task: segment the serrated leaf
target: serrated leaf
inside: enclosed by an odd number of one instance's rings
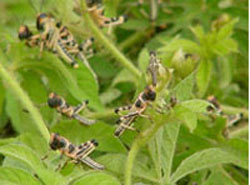
[[[88,184],[95,185],[121,185],[119,181],[114,177],[108,174],[99,172],[94,172],[84,175],[80,179],[75,181],[72,185],[84,185]]]
[[[204,60],[206,61],[201,61],[198,67],[196,77],[196,82],[198,89],[198,93],[197,91],[198,97],[202,97],[204,96],[206,92],[210,82],[212,69],[212,65],[211,61],[210,61]]]
[[[191,99],[193,100],[188,100],[180,103],[181,106],[182,104],[182,106],[187,108],[193,112],[200,113],[206,113],[207,111],[207,107],[211,105],[208,101],[197,99]]]
[[[236,165],[238,164],[239,160],[238,158],[230,154],[230,153],[219,148],[210,148],[212,149],[207,149],[196,153],[190,156],[184,160],[182,162],[173,174],[172,174],[170,183],[171,182],[173,184],[179,180],[187,175],[196,171],[199,170],[212,167],[216,165],[228,163],[232,163]]]
[[[32,174],[30,174],[22,170],[13,168],[5,167],[0,167],[0,181],[2,185],[7,185],[7,183],[18,185],[23,185],[28,183],[30,185],[38,185],[42,184],[37,180],[39,179],[35,179]]]

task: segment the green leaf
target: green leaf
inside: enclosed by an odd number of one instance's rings
[[[233,67],[232,62],[233,64],[233,59],[229,58],[221,57],[219,60],[218,64],[219,66],[219,72],[220,82],[220,86],[222,89],[228,87],[230,84],[232,80],[233,76]]]
[[[232,138],[234,139],[227,140],[224,142],[220,143],[220,147],[222,148],[233,156],[238,159],[238,161],[237,165],[245,169],[248,169],[248,141],[243,140],[238,138]]]
[[[104,164],[105,168],[109,171],[120,176],[124,174],[124,165],[126,161],[127,156],[124,154],[107,154],[97,158],[98,163]],[[133,177],[134,177],[140,178],[148,180],[152,182],[157,182],[156,176],[154,172],[154,169],[151,169],[147,166],[150,165],[150,164],[148,160],[143,160],[142,158],[144,157],[139,157],[139,155],[137,159],[135,162],[133,169]]]
[[[27,71],[22,71],[18,74],[21,74],[22,78],[21,84],[22,88],[26,91],[32,101],[38,104],[39,103],[45,103],[47,100],[47,93],[44,84],[43,84],[40,76],[36,73],[33,71],[29,70]]]
[[[81,179],[75,181],[72,185],[84,185],[88,184],[95,185],[120,185],[120,182],[114,177],[108,174],[99,172],[93,172],[86,175],[82,175],[84,176],[80,178]]]
[[[156,177],[161,181],[165,182],[169,181],[170,176],[172,168],[174,155],[175,153],[176,144],[179,132],[180,124],[181,123],[176,122],[167,123],[164,127],[159,130],[154,138],[152,138],[148,145],[150,154],[154,163],[154,167],[158,176]],[[164,171],[164,175],[162,178],[162,169]]]
[[[224,56],[230,53],[231,52],[238,52],[238,45],[236,41],[230,38],[223,40],[213,45],[212,49],[215,54],[220,56]]]
[[[174,39],[169,43],[168,43],[164,46],[159,49],[159,52],[167,53],[170,52],[174,52],[180,49],[184,49],[182,50],[189,53],[194,53],[198,54],[202,51],[200,51],[200,46],[196,43],[192,41],[185,39]]]
[[[193,112],[200,113],[206,113],[207,111],[207,107],[212,105],[207,101],[198,99],[191,99],[193,100],[188,100],[180,103],[181,106],[182,104],[182,106],[187,108]]]
[[[140,70],[140,71],[145,72],[146,72],[146,70],[148,66],[149,60],[150,58],[148,50],[145,48],[144,49],[143,48],[139,54],[138,59],[138,66]]]
[[[171,179],[171,183],[173,184],[177,182],[180,179],[191,173],[195,172],[195,171],[203,169],[212,167],[216,165],[227,163],[232,163],[236,165],[238,164],[239,160],[238,158],[228,152],[223,150],[219,148],[211,148],[196,153],[190,156],[184,160],[182,162],[173,174],[172,173]]]
[[[6,156],[8,160],[4,166],[8,166],[18,168],[30,173],[35,174],[46,184],[52,184],[57,185],[62,184],[59,182],[63,182],[63,178],[60,174],[55,172],[54,169],[46,168],[45,167],[42,162],[40,158],[38,157],[34,151],[25,145],[21,144],[8,144],[10,145],[5,145],[1,147],[0,148],[0,153],[1,153]]]
[[[96,110],[103,110],[103,106],[101,103],[98,92],[99,90],[97,82],[94,78],[93,75],[88,68],[84,65],[80,63],[79,66],[79,68],[77,69],[70,68],[71,74],[73,74],[77,83],[77,88],[79,89],[77,93],[75,91],[71,93],[73,94],[74,93],[78,98],[76,99],[82,102],[84,99],[88,99],[90,103],[89,102],[89,107],[93,108]]]
[[[80,63],[78,69],[73,69],[55,56],[49,53],[44,53],[42,59],[38,61],[28,58],[22,62],[20,68],[27,68],[35,70],[39,69],[42,73],[50,75],[46,75],[49,80],[52,84],[58,85],[58,83],[62,83],[65,90],[69,91],[72,96],[77,100],[81,102],[85,99],[88,99],[90,102],[89,107],[98,110],[102,110],[103,108],[98,95],[98,85],[92,74],[87,67]],[[59,78],[60,82],[52,82],[58,78],[52,78],[56,75]],[[47,70],[52,70],[53,74],[49,71]],[[51,91],[55,91],[52,88]]]
[[[198,25],[199,26],[191,27],[190,28],[191,30],[198,39],[200,41],[203,39],[205,34],[203,29],[202,26]]]
[[[186,100],[190,99],[193,95],[194,78],[194,73],[191,73],[191,74],[187,76],[187,77],[177,84],[173,90],[173,92],[176,96],[176,98],[180,101]]]
[[[37,130],[34,124],[32,124],[33,120],[30,117],[29,113],[25,111],[23,107],[17,99],[12,94],[12,93],[7,92],[6,95],[7,103],[5,108],[6,108],[7,115],[10,117],[11,121],[11,123],[16,131],[19,133],[28,132],[36,133],[37,135]]]
[[[164,127],[162,142],[162,150],[161,159],[163,168],[165,172],[165,182],[170,180],[171,170],[172,172],[173,161],[175,153],[177,141],[179,135],[180,123],[176,122],[173,122],[166,124]]]
[[[13,168],[5,167],[0,167],[0,180],[1,184],[6,185],[8,184],[6,183],[18,185],[23,185],[28,183],[30,185],[39,185],[41,184],[38,179],[35,179],[32,174],[30,174],[22,170]]]
[[[212,69],[212,65],[211,61],[210,61],[204,60],[206,61],[201,61],[198,67],[196,77],[196,82],[198,89],[198,93],[197,91],[198,97],[202,97],[204,96],[206,92],[210,82]]]
[[[18,144],[9,144],[0,147],[0,153],[1,153],[6,156],[13,157],[11,158],[17,159],[23,162],[33,169],[35,171],[38,169],[42,169],[43,167],[43,166],[40,159],[39,158],[34,152],[33,150],[32,150],[28,147],[24,145]]]
[[[193,112],[189,109],[181,105],[176,105],[174,108],[174,110],[175,116],[177,120],[181,121],[189,128],[190,132],[193,132],[194,128],[195,129],[197,125],[197,118],[196,113]]]
[[[105,5],[105,16],[112,17],[116,16],[117,11],[119,3],[119,0],[117,1],[112,1],[104,0],[103,4]]]
[[[238,21],[238,19],[234,19],[228,23],[221,28],[218,33],[217,38],[218,40],[222,40],[228,38],[232,35],[234,26]]]
[[[2,114],[4,107],[5,93],[4,87],[2,83],[0,81],[0,92],[1,90],[0,99],[0,114],[2,117],[1,113]],[[2,123],[0,123],[0,129],[2,127]]]
[[[108,89],[100,95],[101,102],[105,105],[106,104],[110,103],[115,100],[122,95],[121,91],[115,88],[110,88]]]
[[[46,140],[44,140],[38,135],[30,133],[25,133],[23,134],[18,137],[17,136],[17,140],[26,145],[35,151],[36,151],[37,154],[40,154],[40,156],[44,155],[48,150],[49,146],[47,142],[44,141]]]
[[[126,69],[125,69],[120,72],[119,73],[114,79],[112,83],[112,85],[113,87],[118,84],[120,83],[127,82],[131,82],[135,84],[136,84],[136,83],[138,79],[133,75],[131,75],[131,72]]]
[[[211,173],[209,177],[206,182],[202,183],[205,185],[212,185],[216,184],[225,185],[239,185],[238,183],[234,181],[234,179],[229,175],[231,174],[227,174],[227,172],[220,167],[221,168],[213,168]]]

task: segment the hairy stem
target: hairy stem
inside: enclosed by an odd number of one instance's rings
[[[232,114],[243,113],[243,116],[246,118],[248,118],[248,110],[244,108],[230,107],[232,106],[225,105],[221,105],[221,107],[223,111],[224,112],[228,114]]]
[[[81,0],[81,4],[82,14],[84,20],[87,26],[91,31],[94,36],[98,42],[102,45],[109,51],[111,55],[116,58],[118,62],[119,62],[130,71],[137,77],[139,77],[141,76],[141,72],[133,65],[131,61],[124,56],[114,45],[102,32],[95,24],[92,19],[88,12],[86,4],[84,0]]]
[[[3,81],[6,82],[6,88],[12,92],[15,96],[27,110],[28,110],[31,117],[34,122],[33,122],[36,126],[36,127],[43,137],[48,141],[50,136],[49,132],[43,121],[41,116],[38,111],[34,106],[28,96],[22,89],[18,83],[6,70],[3,66],[1,62],[0,63],[0,76]],[[30,124],[28,123],[23,123],[26,124]]]
[[[139,152],[140,148],[144,146],[155,134],[167,121],[169,119],[169,115],[166,115],[162,116],[157,116],[155,120],[155,123],[150,126],[152,127],[150,127],[143,132],[139,134],[139,135],[135,140],[133,143],[128,155],[127,161],[125,167],[125,181],[124,185],[131,185],[132,172],[134,161],[138,152]]]

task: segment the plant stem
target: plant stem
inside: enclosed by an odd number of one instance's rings
[[[230,114],[244,113],[243,114],[243,116],[246,118],[248,118],[248,110],[244,108],[230,107],[232,106],[225,105],[221,105],[221,107],[223,111],[224,112]]]
[[[81,10],[83,18],[87,26],[91,31],[94,36],[98,42],[106,48],[117,60],[119,62],[130,71],[137,77],[139,78],[141,76],[141,72],[133,65],[131,61],[124,56],[114,45],[102,32],[95,24],[92,19],[88,12],[86,4],[84,0],[81,0]]]
[[[49,141],[50,135],[48,130],[43,121],[41,116],[38,111],[34,106],[31,101],[27,95],[22,89],[18,83],[6,70],[3,66],[1,62],[0,63],[0,76],[6,83],[6,88],[12,92],[15,96],[29,112],[29,113],[35,124],[38,130],[41,134],[46,140],[47,141]],[[23,124],[27,124],[29,123],[25,123]]]
[[[152,120],[155,120],[155,123],[150,126],[152,127],[150,127],[140,134],[139,135],[135,140],[133,143],[128,155],[127,161],[125,167],[125,181],[124,185],[131,185],[132,171],[135,158],[141,147],[145,145],[155,134],[159,129],[163,125],[166,123],[169,118],[169,115],[166,115],[162,116],[158,116],[158,118]]]

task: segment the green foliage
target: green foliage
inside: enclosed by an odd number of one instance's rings
[[[10,1],[2,0],[0,4],[0,31],[1,35],[0,52],[0,184],[13,185],[52,185],[122,185],[191,185],[195,184],[204,185],[222,184],[229,185],[245,185],[248,181],[248,63],[248,1],[215,0],[211,1],[189,0],[163,1],[158,7],[158,14],[154,22],[150,20],[150,3],[158,1],[146,1],[141,6],[137,5],[137,0],[102,1],[105,7],[105,15],[110,17],[128,14],[128,21],[111,29],[98,29],[87,12],[80,16],[73,11],[73,2],[47,0],[43,1],[16,0]],[[94,48],[97,52],[88,60],[97,77],[79,60],[79,69],[74,69],[54,54],[46,50],[40,56],[38,47],[30,48],[18,40],[17,31],[21,24],[27,24],[35,32],[35,17],[39,11],[50,13],[71,31],[79,43],[89,36],[95,36]],[[156,100],[145,112],[151,119],[140,117],[133,123],[139,133],[126,130],[120,138],[114,138],[115,122],[118,118],[114,113],[114,108],[132,103],[138,95],[151,80],[147,72],[149,61],[149,54],[152,50],[156,52],[166,70],[165,75],[160,77]],[[95,138],[99,144],[90,157],[106,167],[103,171],[90,170],[85,164],[75,164],[71,161],[60,170],[56,171],[57,165],[66,162],[66,157],[61,158],[59,152],[51,151],[48,144],[50,132],[58,133],[77,145]],[[63,97],[71,105],[76,105],[85,100],[89,100],[88,108],[82,111],[79,115],[98,121],[92,126],[83,126],[76,121],[60,115],[54,110],[46,106],[49,92],[55,92]],[[208,112],[208,107],[216,108],[205,99],[211,94],[217,98],[224,115]],[[227,116],[232,116],[243,112],[243,120],[233,125],[229,125]],[[169,107],[172,97],[178,100],[174,107]],[[47,160],[41,159],[49,153]],[[83,11],[87,8],[82,4]]]

